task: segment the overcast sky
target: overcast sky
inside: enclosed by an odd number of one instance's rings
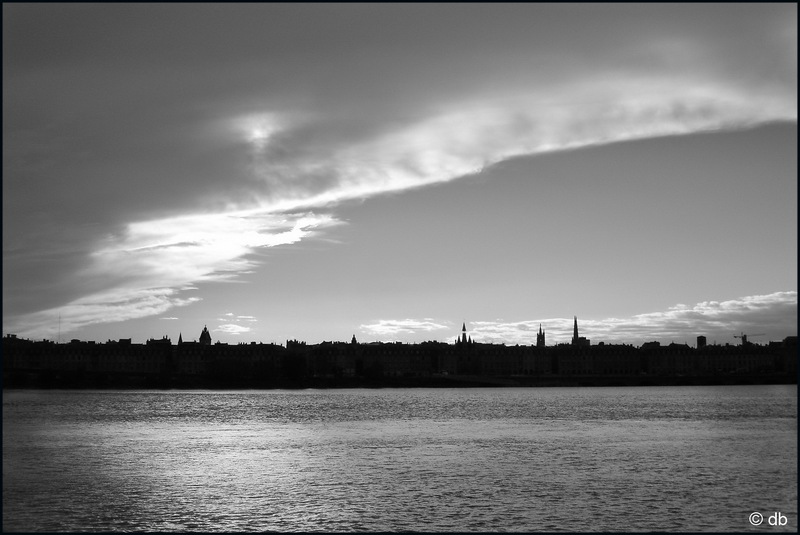
[[[465,321],[475,341],[530,344],[541,322],[549,344],[570,341],[573,316],[578,315],[582,334],[594,342],[694,342],[699,334],[719,343],[736,343],[734,333],[763,334],[762,342],[797,334],[797,10],[796,4],[177,4],[3,4],[3,331],[34,339],[184,338],[196,340],[206,324],[215,342],[350,340],[453,341]]]

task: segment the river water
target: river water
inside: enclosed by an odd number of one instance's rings
[[[257,391],[3,391],[3,531],[738,531],[797,531],[797,388],[786,386],[341,390]],[[754,527],[748,519],[754,511],[763,514],[763,524]]]

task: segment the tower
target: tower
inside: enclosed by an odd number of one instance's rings
[[[584,337],[579,336],[578,330],[577,315],[574,318],[574,330],[572,342],[572,346],[586,347],[590,346],[590,340]]]
[[[211,345],[211,337],[206,325],[204,328],[200,336],[199,343],[202,345]]]
[[[472,339],[467,334],[466,324],[464,322],[462,325],[461,337],[456,337],[455,342],[456,346],[471,346],[473,343]]]
[[[544,347],[545,345],[545,333],[540,323],[540,326],[538,334],[537,332],[536,345],[538,347]]]
[[[578,327],[577,316],[574,316],[574,330],[572,342],[573,345],[578,345],[579,341],[579,336]]]

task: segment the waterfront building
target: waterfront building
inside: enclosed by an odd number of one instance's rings
[[[537,334],[536,346],[539,347],[545,347],[545,332],[542,328],[542,325],[540,324],[539,330]]]
[[[579,336],[577,316],[574,316],[574,328],[572,341],[572,345],[578,347],[584,347],[590,345],[590,340],[584,337]]]
[[[468,337],[465,323],[463,323],[462,328],[461,337],[456,339],[456,345],[463,345],[472,344],[471,336]]]
[[[135,344],[128,338],[98,344],[76,340],[66,344],[20,339],[10,334],[2,338],[4,384],[12,386],[37,385],[55,387],[59,385],[84,387],[117,385],[166,386],[222,386],[267,387],[291,381],[296,384],[315,379],[362,378],[379,381],[384,378],[422,378],[434,376],[533,377],[593,381],[592,377],[625,378],[636,382],[648,378],[700,377],[724,381],[723,377],[732,376],[738,381],[750,381],[758,377],[795,377],[797,372],[797,337],[791,337],[764,345],[699,345],[696,349],[686,344],[648,342],[638,348],[629,345],[601,344],[591,346],[578,334],[576,319],[573,341],[578,343],[542,347],[544,331],[541,325],[536,345],[507,345],[474,342],[468,334],[464,323],[455,344],[428,342],[417,344],[389,343],[327,342],[312,344],[290,340],[284,345],[254,343],[229,345],[220,342],[210,345],[207,327],[203,329],[202,342],[184,342],[181,335],[176,346],[166,337]]]
[[[211,345],[211,337],[206,325],[204,328],[200,336],[199,343],[202,345]]]

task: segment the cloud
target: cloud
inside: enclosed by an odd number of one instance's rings
[[[754,341],[780,340],[797,332],[797,291],[786,291],[764,295],[748,296],[725,301],[704,301],[691,306],[681,304],[671,307],[665,311],[640,314],[627,318],[579,319],[579,334],[591,340],[594,345],[598,342],[640,344],[649,341],[673,342],[694,344],[697,336],[704,335],[711,342],[716,340],[720,343],[735,342],[732,335],[741,333],[750,334],[763,333],[764,337]],[[535,334],[541,323],[545,331],[548,345],[570,342],[573,334],[573,318],[551,318],[514,322],[475,321],[468,326],[473,340],[487,343],[528,344],[535,343]]]
[[[177,317],[163,317],[158,319],[162,320],[179,320],[179,318]]]
[[[579,319],[579,335],[590,339],[595,344],[602,341],[608,343],[625,343],[639,345],[648,341],[673,342],[694,344],[697,336],[706,336],[710,342],[734,343],[733,334],[765,334],[757,342],[780,340],[789,335],[796,335],[797,315],[797,291],[788,291],[762,295],[749,296],[723,301],[704,301],[691,306],[678,304],[665,311],[640,314],[627,318]],[[514,322],[494,321],[475,321],[467,324],[469,336],[477,343],[534,344],[540,324],[545,331],[548,345],[571,342],[575,318],[544,318]],[[427,318],[423,320],[381,320],[373,324],[361,325],[361,331],[369,335],[390,337],[405,334],[450,330],[442,339],[447,340],[460,335],[460,331],[454,330],[452,324]]]
[[[394,337],[399,335],[414,334],[421,332],[430,332],[452,328],[449,324],[443,323],[438,323],[428,318],[422,320],[414,319],[392,320],[379,320],[375,323],[369,324],[363,324],[359,327],[362,332],[368,335],[379,337]]]
[[[100,290],[58,307],[9,319],[3,327],[24,336],[39,337],[52,336],[58,317],[62,317],[62,331],[66,332],[93,324],[114,322],[161,314],[176,306],[184,306],[200,301],[199,297],[180,298],[178,294],[181,288],[189,289],[191,284],[212,281],[230,281],[253,268],[256,262],[242,258],[254,249],[294,243],[313,234],[318,229],[340,223],[330,215],[309,213],[295,214],[270,214],[256,209],[219,214],[191,215],[130,224],[121,235],[107,235],[101,247],[90,255],[91,262],[80,275],[96,284],[110,286],[111,290]]]
[[[93,294],[73,301],[63,306],[29,314],[8,320],[8,331],[32,338],[55,338],[58,332],[67,333],[93,324],[118,322],[161,314],[175,307],[185,306],[201,301],[200,297],[178,297],[178,291],[172,288],[134,288],[118,288]]]
[[[221,324],[215,329],[213,329],[213,332],[220,332],[233,335],[238,335],[252,331],[249,327],[247,327],[235,324]]]
[[[796,120],[796,109],[790,97],[729,87],[719,81],[685,79],[681,77],[641,77],[616,80],[614,84],[582,80],[581,84],[559,88],[558,94],[477,95],[471,99],[441,105],[424,118],[365,139],[354,139],[348,145],[334,144],[320,147],[313,153],[287,142],[273,151],[270,142],[251,141],[255,159],[253,171],[268,187],[267,202],[277,209],[296,209],[325,206],[350,199],[361,198],[449,181],[478,172],[487,167],[509,158],[644,138],[748,127],[776,120]],[[289,130],[283,137],[290,141],[293,135]],[[595,90],[587,92],[584,83]]]
[[[221,315],[224,316],[216,319],[219,321],[228,322],[228,325],[232,325],[242,323],[240,322],[254,323],[258,321],[255,316],[245,315],[237,315],[231,312]]]
[[[463,21],[487,32],[498,31],[497,40],[478,45],[473,36],[444,27],[445,36],[464,46],[461,54],[448,64],[436,63],[432,56],[406,57],[382,51],[397,62],[383,67],[372,85],[384,98],[366,99],[372,93],[358,86],[358,72],[349,97],[319,97],[306,106],[257,107],[226,122],[225,132],[248,147],[251,171],[264,185],[263,193],[274,206],[294,208],[321,205],[448,181],[477,172],[507,158],[651,137],[745,128],[773,121],[796,121],[796,65],[776,61],[743,63],[739,56],[757,58],[782,57],[796,48],[796,31],[775,30],[772,19],[757,25],[751,13],[752,31],[765,36],[761,47],[743,46],[732,27],[705,20],[702,31],[687,32],[687,21],[677,25],[673,18],[680,10],[670,8],[671,17],[659,17],[659,11],[633,10],[626,14],[639,22],[617,27],[613,7],[583,7],[577,12],[597,11],[597,23],[617,29],[607,37],[581,31],[581,16],[569,21],[566,11],[554,15],[562,28],[576,26],[576,40],[550,35],[552,28],[535,29],[536,16],[524,17],[525,26],[512,18],[515,8],[481,19]],[[704,19],[709,13],[688,11],[680,15]],[[515,40],[515,32],[525,32],[525,40]],[[445,79],[458,80],[454,88]]]
[[[313,234],[315,229],[339,223],[330,215],[309,213],[299,214],[275,214],[260,210],[244,210],[234,212],[188,215],[129,224],[120,235],[109,235],[92,255],[93,263],[86,271],[96,276],[119,276],[123,274],[148,281],[157,281],[166,286],[179,287],[194,283],[215,280],[227,280],[255,266],[254,262],[242,258],[254,249],[295,243]]]

